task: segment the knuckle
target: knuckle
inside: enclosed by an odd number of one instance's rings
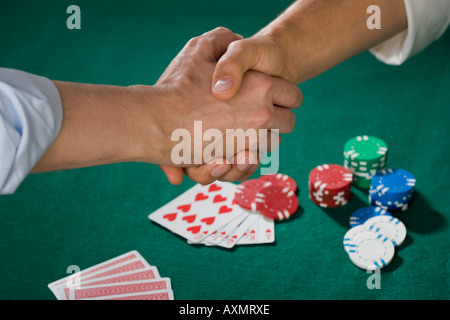
[[[192,37],[187,43],[188,46],[193,46],[194,48],[197,44],[201,36],[195,36],[197,37]]]
[[[235,54],[240,54],[248,50],[249,44],[245,39],[241,40],[237,40],[232,42],[228,45],[227,52],[229,52]]]
[[[265,95],[271,90],[273,82],[272,82],[271,78],[262,74],[256,73],[252,73],[254,76],[257,82],[257,87],[261,92],[261,94]]]
[[[232,33],[232,31],[225,27],[221,26],[218,27],[213,30],[214,33]]]
[[[271,123],[273,118],[273,114],[272,110],[268,108],[264,108],[264,109],[258,111],[256,115],[255,114],[257,124],[259,128],[260,127],[265,128],[270,126]]]
[[[196,44],[197,48],[201,50],[209,46],[210,46],[211,42],[210,41],[207,37],[203,36],[200,36],[197,41]]]
[[[200,35],[192,38],[188,41],[188,46],[196,50],[203,50],[212,44],[208,36],[204,35]]]

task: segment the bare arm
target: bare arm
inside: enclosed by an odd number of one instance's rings
[[[216,97],[224,100],[228,99],[234,95],[241,82],[242,74],[247,70],[254,70],[285,79],[297,84],[301,83],[322,73],[357,54],[366,50],[402,31],[407,27],[407,19],[403,0],[298,0],[268,25],[253,36],[230,44],[227,51],[220,59],[213,77],[213,91]],[[380,7],[381,15],[381,29],[368,29],[366,22],[370,15],[366,12],[368,7],[374,4]]]
[[[148,86],[148,94],[152,96],[152,101],[144,99],[142,93],[131,88],[105,85],[97,85],[54,81],[61,98],[63,109],[63,121],[59,135],[32,170],[34,172],[83,167],[126,161],[145,161],[151,163],[158,163],[162,160],[159,156],[161,152],[162,129],[157,120],[155,110],[158,106],[158,98],[157,91]],[[154,138],[146,141],[148,147],[146,151],[142,150],[143,135]],[[147,126],[143,126],[142,119],[146,119]]]
[[[178,129],[186,129],[193,138],[194,121],[202,121],[203,130],[216,129],[224,135],[227,129],[267,129],[278,128],[282,134],[292,131],[295,121],[295,115],[288,109],[300,107],[302,97],[300,90],[288,81],[271,77],[257,72],[248,72],[244,78],[241,89],[235,97],[226,102],[220,101],[213,97],[210,90],[210,81],[218,59],[230,43],[241,37],[224,28],[218,28],[191,39],[170,64],[154,86],[139,85],[128,87],[75,83],[54,81],[62,100],[63,118],[61,129],[57,138],[34,167],[33,172],[73,168],[127,161],[137,161],[153,163],[163,166],[174,165],[172,158],[172,150],[177,143],[171,140],[173,132]],[[187,163],[175,164],[179,167],[168,170],[175,174],[175,181],[180,182],[183,175],[182,167],[191,167],[200,165],[191,161]],[[230,164],[212,164],[207,167],[213,169],[217,166],[224,166],[229,170]],[[194,150],[201,154],[206,145],[200,145],[201,150]],[[287,108],[278,108],[273,105],[281,105]]]

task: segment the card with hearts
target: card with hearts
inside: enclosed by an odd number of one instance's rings
[[[238,244],[250,244],[269,243],[274,241],[274,224],[272,219],[263,216],[258,212],[245,209],[239,206],[234,199],[237,185],[232,183],[216,181],[208,186],[197,184],[179,196],[149,215],[149,219],[186,239],[189,244],[203,244],[209,246],[218,246],[230,249]]]
[[[243,245],[260,244],[271,243],[275,241],[275,235],[274,220],[266,217],[262,215],[259,215],[255,222],[250,226],[246,230],[240,238],[236,244],[239,245]]]
[[[209,185],[196,184],[185,192],[157,210],[148,216],[150,220],[162,226],[186,239],[190,242],[197,243],[217,230],[222,226],[239,217],[247,214],[245,210],[235,203],[234,196],[236,185],[232,183],[217,181]]]

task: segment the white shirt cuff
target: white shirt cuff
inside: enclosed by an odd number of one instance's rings
[[[59,93],[53,82],[46,78],[17,70],[0,68],[0,194],[8,194],[13,193],[56,138],[62,125],[62,105]]]
[[[369,50],[378,59],[387,64],[394,65],[399,65],[415,54],[421,51],[434,41],[441,37],[447,28],[450,22],[450,0],[404,0],[408,23],[408,28],[400,33]]]

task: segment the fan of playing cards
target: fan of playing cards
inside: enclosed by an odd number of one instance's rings
[[[51,283],[48,286],[58,300],[163,300],[173,300],[174,296],[171,287],[170,278],[161,278],[156,267],[151,265],[136,251],[132,251],[84,270],[75,273],[69,276]]]
[[[209,185],[196,185],[162,207],[149,215],[149,219],[168,229],[174,233],[186,239],[188,243],[231,248],[237,245],[271,243],[275,240],[274,220],[289,218],[298,210],[298,199],[295,193],[297,185],[293,179],[283,174],[275,174],[261,177],[257,179],[248,180],[238,185],[233,183],[217,181]]]

